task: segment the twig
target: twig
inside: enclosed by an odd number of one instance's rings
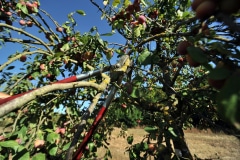
[[[5,103],[0,105],[0,117],[1,117],[14,110],[23,106],[27,103],[46,93],[57,90],[63,90],[72,88],[89,87],[95,88],[96,90],[101,91],[105,89],[105,87],[101,85],[91,82],[82,81],[80,82],[64,83],[48,85],[38,89],[32,91],[14,99],[9,101]]]
[[[21,54],[15,56],[11,58],[6,62],[0,66],[0,71],[1,71],[7,66],[11,63],[15,61],[21,57],[21,56],[25,55],[29,55],[37,53],[43,53],[41,54],[51,55],[47,52],[42,50],[34,50],[36,51],[28,52],[24,52]]]
[[[53,55],[54,54],[47,44],[40,39],[33,35],[21,29],[14,27],[13,26],[2,23],[0,23],[0,27],[5,27],[10,29],[21,33],[31,38],[32,38],[37,41],[41,43],[39,44],[41,44]]]

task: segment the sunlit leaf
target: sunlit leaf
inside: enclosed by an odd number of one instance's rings
[[[63,151],[67,150],[70,146],[71,144],[71,142],[68,143],[63,146]]]
[[[14,159],[23,160],[30,159],[30,154],[26,148],[24,148],[20,151],[18,151],[18,153],[15,157],[14,155]]]
[[[56,140],[60,138],[59,134],[58,134],[54,132],[50,133],[47,135],[47,141],[51,143],[55,143]]]
[[[134,139],[135,138],[131,135],[132,136],[128,136],[127,139],[128,144],[132,144],[132,143]]]
[[[19,147],[19,145],[16,141],[12,140],[8,140],[10,141],[6,141],[0,142],[0,146],[2,147],[11,148],[16,151]]]
[[[149,57],[151,56],[151,51],[150,53],[147,49],[142,52],[141,53],[137,60],[139,61],[137,62],[144,65],[149,64],[150,64],[151,60]]]
[[[35,154],[32,158],[32,160],[46,160],[46,155],[42,153],[39,153]]]
[[[57,152],[58,148],[59,147],[55,144],[52,144],[49,148],[48,150],[50,155],[55,156]]]
[[[168,130],[173,136],[177,137],[176,133],[175,133],[173,128],[171,127],[169,127]]]
[[[99,36],[111,36],[115,34],[116,33],[111,32],[109,33],[102,34]]]
[[[82,10],[77,10],[76,13],[81,14],[79,15],[85,16],[86,15],[84,11]]]
[[[113,7],[117,7],[120,3],[122,1],[118,0],[113,0],[112,5]]]
[[[159,129],[156,127],[152,127],[148,126],[144,128],[145,131],[149,133],[154,133]]]

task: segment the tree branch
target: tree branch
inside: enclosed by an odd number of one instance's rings
[[[13,26],[2,23],[0,23],[0,27],[5,27],[10,29],[21,33],[31,38],[32,38],[37,41],[41,44],[52,54],[54,54],[47,44],[40,39],[29,33],[21,29],[14,27]]]
[[[59,90],[63,90],[72,88],[87,87],[91,87],[96,89],[99,91],[101,91],[105,89],[105,87],[101,85],[91,82],[82,81],[80,82],[64,83],[48,85],[41,88],[37,89],[25,94],[25,95],[18,97],[5,103],[0,105],[0,117],[1,117],[16,109],[21,107],[27,103],[46,93],[53,91]]]
[[[34,50],[36,51],[28,52],[22,52],[22,53],[11,58],[6,62],[0,66],[0,71],[1,71],[7,66],[11,63],[15,61],[21,57],[21,56],[26,55],[30,55],[36,53],[40,53],[48,55],[51,55],[47,52],[42,50]]]

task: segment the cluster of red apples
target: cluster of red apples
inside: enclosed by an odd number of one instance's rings
[[[0,8],[1,6],[0,15],[0,20],[6,21],[5,22],[6,24],[11,25],[12,25],[13,21],[14,18],[12,18],[13,12],[16,12],[19,17],[24,17],[24,13],[25,15],[27,11],[28,14],[38,13],[39,3],[38,1],[34,1],[32,2],[28,1],[26,2],[22,0],[17,3],[6,2],[7,4],[8,5],[3,5],[1,1],[0,4]],[[22,18],[22,19],[19,20],[19,24],[22,26],[26,26],[31,27],[33,26],[33,22],[31,20],[27,20]]]
[[[130,21],[133,26],[135,26],[139,24],[141,24],[145,25],[146,23],[146,17],[143,15],[138,16],[136,21],[134,21],[134,13],[139,12],[141,10],[140,5],[140,0],[134,0],[133,4],[128,5],[126,9],[124,10],[123,10],[111,18],[111,22],[113,23],[114,21],[123,20],[124,22],[128,22]]]

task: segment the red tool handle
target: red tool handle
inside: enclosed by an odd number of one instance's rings
[[[36,89],[32,90],[22,93],[15,95],[2,99],[0,99],[0,105],[5,103],[14,99],[22,96],[35,90]],[[65,83],[74,82],[78,80],[77,77],[78,76],[73,76],[68,78],[52,83],[54,84],[61,83]]]
[[[81,143],[81,145],[80,145],[78,150],[76,152],[73,158],[73,160],[80,160],[87,145],[87,144],[91,138],[98,125],[103,117],[107,109],[105,106],[102,106],[99,112],[92,125],[90,129],[89,130]]]

